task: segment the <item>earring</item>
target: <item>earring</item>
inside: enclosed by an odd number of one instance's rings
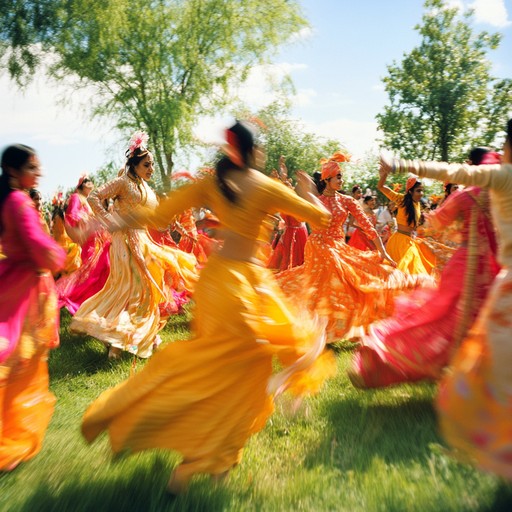
[[[19,179],[15,176],[10,175],[8,181],[9,181],[9,185],[11,189],[18,189],[22,188],[20,186]]]

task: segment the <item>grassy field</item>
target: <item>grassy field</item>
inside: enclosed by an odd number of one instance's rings
[[[81,418],[88,404],[105,389],[129,376],[134,360],[128,355],[113,363],[107,360],[104,347],[97,340],[68,333],[69,316],[63,313],[61,347],[52,353],[50,361],[51,387],[58,401],[42,452],[33,460],[20,466],[12,473],[0,475],[0,511],[165,511],[169,510],[224,511],[483,511],[512,510],[512,486],[450,459],[437,432],[433,401],[435,386],[425,384],[368,392],[358,391],[351,386],[345,371],[351,357],[350,351],[338,350],[339,373],[318,396],[303,403],[297,412],[286,398],[279,401],[276,412],[263,431],[251,439],[245,451],[242,463],[223,484],[213,484],[207,476],[194,480],[188,492],[177,498],[166,496],[164,489],[170,473],[178,460],[177,454],[155,451],[113,460],[109,451],[106,436],[91,446],[86,445],[79,432]],[[173,319],[163,332],[164,341],[169,342],[188,337],[187,314]],[[140,369],[144,363],[137,359],[135,368]]]

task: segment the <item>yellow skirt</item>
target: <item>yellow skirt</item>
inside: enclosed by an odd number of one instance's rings
[[[395,232],[389,239],[386,245],[386,251],[397,264],[398,269],[409,274],[432,274],[436,265],[436,257],[430,248],[420,240],[398,232]]]
[[[248,263],[223,259],[218,255],[212,255],[201,275],[195,294],[196,306],[194,326],[195,336],[189,341],[176,342],[155,353],[143,370],[116,387],[103,393],[87,410],[82,425],[83,436],[90,442],[104,430],[108,430],[113,451],[138,451],[151,448],[165,448],[179,451],[184,459],[180,469],[182,476],[190,476],[197,473],[221,474],[239,462],[243,447],[251,435],[262,429],[273,410],[273,396],[287,389],[299,395],[317,392],[323,381],[335,372],[335,361],[331,354],[324,351],[323,327],[307,319],[298,319],[281,299],[281,293],[270,270]],[[277,356],[285,368],[279,373],[272,375],[272,356]]]

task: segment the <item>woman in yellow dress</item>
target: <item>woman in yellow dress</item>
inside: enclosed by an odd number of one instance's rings
[[[396,263],[398,269],[411,274],[432,274],[436,265],[436,257],[429,247],[416,237],[416,230],[418,226],[421,214],[420,201],[423,195],[423,185],[417,178],[411,177],[406,181],[405,194],[394,191],[385,185],[386,175],[381,173],[377,189],[397,205],[397,213],[396,217],[397,229],[391,236],[386,245],[386,250]]]
[[[332,354],[324,351],[323,329],[305,316],[300,318],[283,297],[271,271],[255,258],[261,226],[268,213],[285,212],[318,226],[327,226],[330,216],[309,191],[310,182],[302,174],[298,191],[306,200],[302,199],[282,184],[253,169],[258,153],[251,130],[238,121],[227,133],[226,156],[218,162],[216,176],[209,176],[172,193],[147,219],[165,227],[178,212],[208,204],[218,217],[224,229],[224,244],[218,253],[213,253],[202,271],[194,295],[196,306],[193,325],[194,337],[188,341],[178,341],[155,353],[143,370],[116,387],[103,393],[87,410],[82,425],[82,433],[90,443],[104,430],[108,430],[113,452],[165,448],[179,451],[184,459],[173,473],[167,489],[173,493],[183,492],[193,475],[201,473],[222,476],[240,462],[243,448],[250,436],[262,429],[273,410],[275,395],[287,389],[301,395],[316,391],[335,366]],[[273,375],[272,356],[277,356],[284,367],[281,372]]]
[[[86,333],[102,341],[109,346],[109,358],[117,358],[123,350],[144,358],[150,357],[154,348],[160,341],[158,333],[165,325],[168,315],[178,312],[182,300],[181,291],[190,294],[197,277],[195,256],[174,248],[158,245],[152,241],[146,229],[127,228],[113,234],[110,249],[110,273],[102,289],[82,303],[72,320],[70,327],[74,331]],[[126,170],[119,177],[92,191],[89,197],[89,202],[98,221],[107,226],[111,223],[113,216],[105,207],[105,200],[114,199],[114,215],[125,214],[140,206],[153,210],[158,204],[155,193],[147,184],[153,174],[153,157],[145,145],[147,138],[146,134],[136,133],[132,139],[127,155]]]

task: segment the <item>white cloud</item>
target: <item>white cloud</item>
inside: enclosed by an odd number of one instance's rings
[[[504,0],[475,0],[468,6],[475,10],[475,22],[484,23],[501,28],[510,26],[512,22],[508,19],[508,15]]]
[[[356,121],[345,118],[340,118],[332,120],[316,123],[305,123],[306,129],[322,137],[339,140],[342,145],[352,154],[355,159],[363,157],[367,153],[371,151],[376,151],[378,147],[376,140],[378,136],[377,122],[370,122]]]

